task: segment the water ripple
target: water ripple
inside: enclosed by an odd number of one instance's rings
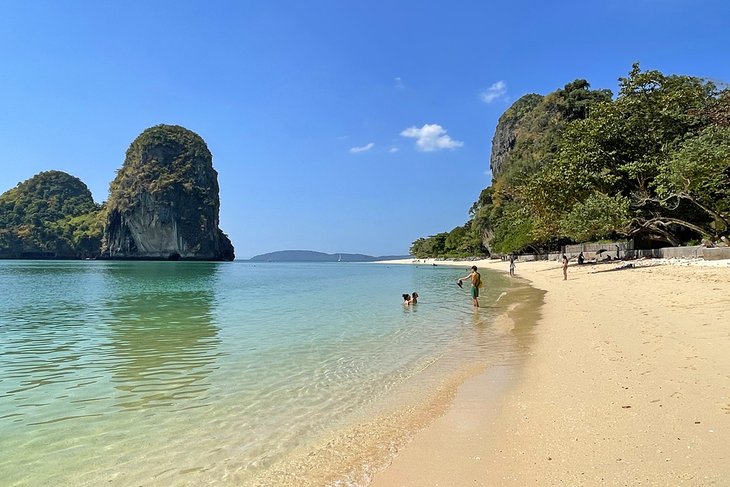
[[[240,264],[97,262],[0,262],[0,290],[7,298],[0,302],[0,447],[0,468],[10,485],[137,485],[141,484],[178,485],[213,483],[231,479],[243,484],[296,450],[311,445],[336,429],[366,415],[397,391],[416,397],[463,364],[487,356],[508,355],[515,345],[511,336],[496,333],[489,324],[496,311],[472,313],[467,296],[452,284],[460,270],[319,265],[257,266]],[[399,294],[416,289],[422,297],[416,307],[402,308]],[[484,300],[502,290],[494,281]]]

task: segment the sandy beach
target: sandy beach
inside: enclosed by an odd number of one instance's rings
[[[414,437],[413,441],[400,450],[390,466],[374,477],[371,486],[636,485],[730,485],[730,274],[730,261],[655,261],[635,261],[634,268],[618,270],[623,263],[571,266],[565,282],[558,262],[517,263],[517,277],[546,292],[531,353],[514,380],[494,368],[462,384],[449,410]],[[508,263],[479,261],[475,265],[507,271]],[[436,264],[466,267],[472,262],[440,262]],[[507,390],[495,396],[494,390]]]

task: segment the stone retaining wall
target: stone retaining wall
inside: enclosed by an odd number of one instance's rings
[[[602,260],[609,256],[615,260],[617,253],[616,246],[619,246],[618,252],[619,258],[666,258],[691,259],[702,258],[710,260],[730,259],[730,247],[705,248],[701,246],[669,247],[657,249],[642,249],[634,250],[630,242],[614,242],[598,244],[592,243],[587,244],[569,245],[565,247],[565,254],[572,260],[576,259],[579,253],[583,252],[584,256],[587,261],[594,259]],[[527,254],[518,256],[521,262],[540,260],[561,261],[562,253],[550,253],[548,254]],[[598,250],[607,250],[598,254]]]
[[[720,247],[716,248],[706,248],[702,249],[703,257],[706,260],[711,260],[730,259],[730,247]]]

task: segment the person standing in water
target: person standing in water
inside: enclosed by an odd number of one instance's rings
[[[479,303],[478,299],[479,295],[479,289],[482,283],[480,274],[478,271],[476,266],[471,266],[471,273],[468,275],[459,279],[458,282],[466,279],[470,279],[471,285],[470,291],[473,302],[474,307],[479,307]]]
[[[402,294],[403,302],[404,305],[408,306],[417,304],[417,300],[419,296],[417,292],[414,291],[411,295],[407,294]]]
[[[515,256],[513,255],[510,256],[509,273],[511,277],[514,277],[515,275]]]

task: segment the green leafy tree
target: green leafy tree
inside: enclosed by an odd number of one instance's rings
[[[491,243],[493,250],[498,253],[508,253],[517,252],[527,248],[531,248],[537,251],[533,229],[533,221],[526,208],[515,203],[511,203],[500,208],[495,219],[494,236]]]
[[[584,205],[588,197],[606,203],[594,194],[628,197],[630,204],[629,211],[631,218],[625,233],[630,236],[640,236],[677,245],[689,234],[708,236],[710,219],[702,216],[685,202],[668,206],[667,193],[662,197],[660,186],[666,190],[670,187],[661,183],[672,166],[678,164],[675,155],[685,142],[699,136],[711,121],[710,110],[717,106],[718,91],[713,83],[687,76],[667,76],[657,71],[642,71],[635,64],[628,77],[620,79],[620,93],[613,103],[598,104],[588,119],[571,124],[566,130],[559,156],[546,172],[554,178],[569,196],[561,198],[557,196],[553,185],[547,193],[556,213],[571,214],[574,205]],[[578,207],[573,216],[585,211],[587,207]],[[576,230],[574,219],[566,219],[573,223],[569,230]],[[704,139],[698,143],[704,146],[710,140]],[[696,145],[686,150],[697,150]]]
[[[701,78],[663,74],[655,70],[642,71],[637,63],[625,78],[619,78],[619,92],[614,100],[608,90],[591,91],[586,80],[577,80],[546,96],[527,95],[519,100],[500,117],[499,149],[495,151],[499,168],[491,186],[483,190],[470,210],[472,234],[478,235],[487,250],[502,253],[528,250],[539,252],[569,242],[626,236],[652,240],[675,245],[702,237],[710,237],[728,233],[730,215],[730,91]],[[458,238],[454,235],[446,246],[453,252]]]
[[[497,252],[516,252],[523,249],[540,250],[553,245],[560,235],[559,221],[567,203],[560,200],[568,196],[571,204],[575,202],[574,194],[566,191],[565,181],[572,178],[562,170],[555,170],[554,162],[559,154],[564,131],[572,122],[583,120],[591,114],[594,107],[611,102],[611,92],[607,90],[590,90],[590,86],[586,80],[575,80],[545,97],[531,98],[526,102],[521,99],[506,112],[503,120],[517,120],[513,127],[515,135],[514,147],[504,163],[505,170],[494,179],[492,187],[484,191],[471,210],[476,228],[482,237],[484,246]],[[518,108],[519,118],[510,112]]]
[[[84,183],[77,178],[60,171],[46,171],[39,174],[21,183],[16,187],[0,195],[0,255],[15,257],[21,256],[27,253],[48,252],[60,257],[82,257],[99,255],[101,230],[98,224],[99,208],[93,201],[92,195]],[[96,222],[95,226],[89,222]]]
[[[410,251],[411,254],[418,258],[423,258],[438,257],[443,255],[445,251],[445,241],[449,234],[444,232],[425,238],[421,238],[413,242]]]
[[[460,226],[462,227],[457,227],[451,230],[444,241],[444,254],[458,254],[462,246],[462,242],[467,234],[467,228]]]
[[[716,231],[730,229],[730,126],[709,126],[697,136],[686,140],[672,155],[658,176],[656,187],[658,197],[664,206],[676,209],[682,201],[687,201],[698,208],[718,224]]]
[[[576,241],[591,241],[618,234],[623,234],[630,222],[629,213],[630,200],[623,196],[610,196],[599,193],[594,193],[581,202],[575,204],[563,218],[561,223],[566,235]]]

